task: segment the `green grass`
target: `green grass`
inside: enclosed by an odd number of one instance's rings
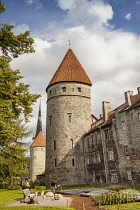
[[[5,205],[16,201],[23,198],[23,192],[19,190],[7,190],[1,189],[0,192],[0,207]]]
[[[0,208],[2,210],[2,209],[5,210],[75,210],[73,208],[63,207],[50,207],[36,206],[29,206],[31,207],[23,206],[15,206],[11,207],[6,207]]]
[[[140,202],[135,202],[137,203],[130,203],[122,204],[116,205],[118,204],[114,205],[106,205],[98,207],[101,209],[112,210],[119,210],[117,209],[122,210],[140,210]]]

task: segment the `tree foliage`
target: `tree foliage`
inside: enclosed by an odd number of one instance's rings
[[[30,53],[34,52],[32,45],[34,41],[30,36],[30,32],[28,31],[18,35],[14,35],[12,30],[15,26],[0,23],[0,47],[2,54],[0,57],[0,177],[5,178],[11,178],[15,176],[21,176],[25,174],[27,166],[27,159],[25,156],[25,149],[22,148],[21,138],[26,136],[29,134],[26,130],[26,123],[29,122],[29,118],[32,112],[32,105],[36,102],[40,95],[36,94],[31,94],[29,91],[29,85],[25,84],[19,81],[23,78],[19,70],[12,70],[10,66],[12,59],[17,57],[25,53]],[[0,1],[0,13],[4,12],[5,8],[1,0]]]

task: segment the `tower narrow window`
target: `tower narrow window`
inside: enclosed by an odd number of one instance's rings
[[[52,91],[50,89],[49,94],[50,96],[52,92]]]
[[[62,91],[65,92],[66,92],[66,87],[62,87]]]
[[[70,113],[68,113],[68,122],[71,123],[72,118],[72,114]]]
[[[72,161],[72,166],[75,166],[75,162],[73,158]]]
[[[51,126],[52,122],[52,116],[49,116],[49,123]]]
[[[54,162],[55,167],[57,167],[57,159],[55,159]]]
[[[71,149],[73,149],[73,139],[71,139]]]
[[[54,150],[56,150],[56,140],[54,140]]]
[[[124,121],[122,121],[122,130],[125,131],[126,129],[126,122]]]
[[[80,91],[81,93],[81,88],[80,87],[77,88],[79,93]]]

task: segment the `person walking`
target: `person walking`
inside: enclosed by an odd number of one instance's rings
[[[51,183],[51,186],[53,194],[55,194],[55,190],[56,186],[55,180],[54,179]]]

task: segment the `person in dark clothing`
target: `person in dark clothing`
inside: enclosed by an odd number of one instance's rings
[[[54,179],[51,183],[51,186],[53,194],[55,194],[55,190],[56,186],[55,180]]]

